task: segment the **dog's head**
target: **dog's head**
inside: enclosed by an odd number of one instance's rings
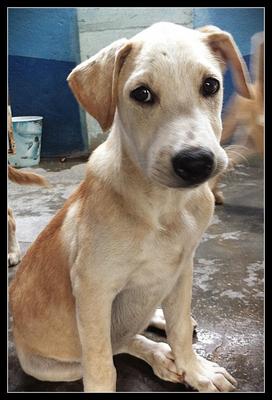
[[[109,130],[113,123],[121,137],[127,152],[144,174],[152,180],[169,187],[191,187],[202,183],[223,170],[227,164],[227,155],[219,143],[222,129],[221,116],[223,93],[223,81],[222,74],[226,63],[230,63],[236,88],[239,94],[245,97],[251,97],[247,70],[237,47],[230,34],[212,26],[208,26],[195,31],[172,23],[162,22],[151,26],[129,40],[125,39],[118,40],[75,68],[68,77],[68,82],[76,97],[82,105],[100,124],[104,131]]]

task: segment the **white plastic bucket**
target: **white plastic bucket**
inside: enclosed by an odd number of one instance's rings
[[[42,123],[43,117],[39,116],[22,116],[18,117],[12,117],[13,128],[14,138],[16,146],[16,155],[9,155],[9,161],[11,165],[18,167],[27,167],[31,166],[38,165],[40,161],[41,140],[42,132]]]

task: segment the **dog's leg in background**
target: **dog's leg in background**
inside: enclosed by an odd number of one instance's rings
[[[11,208],[8,208],[8,266],[12,266],[17,264],[20,262],[21,258],[21,253],[19,244],[16,238],[16,223],[14,218],[13,213]]]
[[[256,153],[255,149],[249,143],[245,146],[241,145],[230,145],[225,147],[225,150],[228,156],[229,161],[227,169],[223,173],[216,176],[209,180],[209,184],[214,196],[216,205],[220,205],[224,204],[224,196],[222,191],[220,188],[220,183],[224,175],[229,172],[232,171],[239,162],[244,162],[252,155]]]
[[[13,215],[12,209],[8,208],[8,266],[13,266],[19,263],[21,259],[21,253],[19,244],[16,238],[16,224],[15,219]],[[50,187],[49,182],[43,177],[35,173],[28,171],[21,171],[16,169],[9,165],[8,166],[8,178],[13,182],[22,185],[36,185],[46,187]]]
[[[213,193],[215,199],[215,203],[216,205],[220,205],[224,204],[224,196],[222,191],[219,186],[223,174],[220,174],[216,176],[209,181],[209,185]]]
[[[175,286],[167,298],[163,301],[162,306],[166,322],[166,329],[167,339],[173,353],[177,370],[180,375],[184,374],[184,381],[197,390],[207,392],[217,392],[234,390],[234,386],[236,382],[226,370],[220,367],[215,363],[209,361],[197,355],[194,351],[192,345],[191,301],[192,293],[193,260],[192,259],[184,265],[183,270]]]
[[[223,129],[221,139],[222,145],[232,138],[233,134],[239,123],[239,119],[237,113],[238,104],[236,104],[239,100],[237,96],[233,96],[224,117],[223,124]],[[219,185],[222,179],[224,172],[220,174],[211,179],[209,183],[210,186],[214,195],[216,205],[220,205],[224,204],[224,196],[222,191],[220,190]],[[229,166],[227,169],[228,171],[232,167],[230,157],[229,159]]]

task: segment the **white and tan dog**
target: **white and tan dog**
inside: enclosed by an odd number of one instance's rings
[[[200,391],[232,391],[237,383],[226,370],[196,354],[192,347],[191,303],[193,258],[199,242],[213,215],[214,200],[208,181],[227,166],[227,156],[219,144],[222,126],[220,118],[223,94],[222,68],[226,61],[230,63],[239,94],[250,98],[246,71],[238,50],[230,35],[214,27],[206,27],[201,30],[191,30],[175,24],[162,22],[155,24],[128,40],[118,40],[75,68],[67,79],[76,97],[89,113],[97,119],[103,130],[110,130],[108,139],[94,151],[88,162],[85,179],[29,249],[22,261],[10,288],[10,300],[13,317],[13,331],[19,360],[25,372],[41,380],[58,381],[72,381],[83,377],[84,390],[88,392],[116,391],[116,374],[112,355],[126,352],[142,359],[151,365],[156,375],[171,382],[184,382]],[[168,343],[156,343],[141,335],[160,303],[165,317]]]

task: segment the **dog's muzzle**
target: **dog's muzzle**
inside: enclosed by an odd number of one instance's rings
[[[211,175],[214,169],[214,155],[209,149],[201,148],[195,148],[191,147],[176,154],[172,159],[172,164],[175,174],[180,178],[181,178],[186,186],[192,186],[197,185],[206,181]]]

